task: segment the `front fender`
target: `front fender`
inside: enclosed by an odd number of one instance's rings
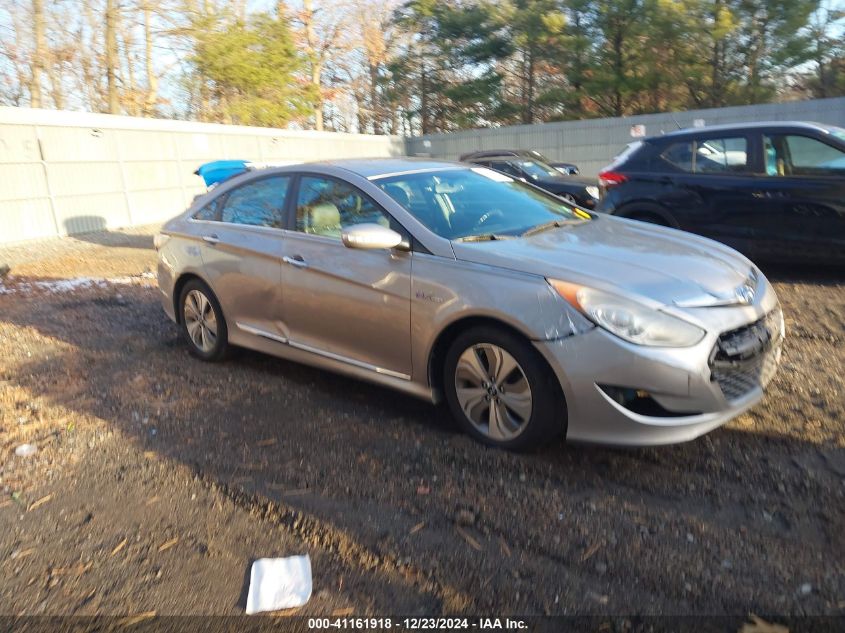
[[[425,255],[414,254],[411,294],[411,327],[414,376],[427,376],[429,360],[439,336],[450,327],[461,321],[480,318],[499,322],[532,340],[553,340],[567,337],[593,328],[593,324],[573,308],[554,291],[543,277],[487,265]]]

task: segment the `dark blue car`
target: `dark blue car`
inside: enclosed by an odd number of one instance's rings
[[[598,176],[603,198],[595,210],[693,232],[728,244],[756,260],[771,261],[845,263],[845,129],[812,123],[792,122],[743,123],[683,130],[632,143]]]

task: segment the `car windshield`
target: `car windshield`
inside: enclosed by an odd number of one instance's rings
[[[566,203],[554,196],[495,171],[477,166],[471,169],[453,169],[403,174],[377,179],[373,181],[432,232],[449,240],[469,240],[475,238],[499,239],[517,236],[542,225],[554,226],[570,222],[578,223],[592,219],[588,213]]]
[[[555,168],[541,161],[533,159],[527,160],[522,160],[518,161],[519,168],[531,177],[536,179],[550,177],[559,176],[560,172]]]

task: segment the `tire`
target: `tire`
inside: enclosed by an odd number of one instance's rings
[[[659,205],[645,202],[635,202],[621,208],[614,214],[620,217],[636,220],[661,226],[672,228],[680,228],[675,218]]]
[[[643,212],[636,212],[626,216],[624,216],[630,219],[665,227],[671,226],[661,217],[651,213]]]
[[[192,279],[185,284],[181,291],[178,304],[181,333],[189,348],[190,353],[199,359],[210,362],[223,360],[229,352],[228,333],[225,319],[217,298],[208,286],[198,279]],[[196,317],[202,313],[201,319]]]
[[[465,432],[482,443],[510,450],[528,450],[544,444],[566,430],[566,404],[557,379],[540,354],[524,339],[503,329],[490,326],[481,326],[469,330],[459,335],[451,345],[444,359],[443,390],[447,404],[453,417]],[[506,374],[495,375],[503,367]]]
[[[568,193],[561,193],[563,194],[558,194],[562,199],[571,204],[575,204],[575,205],[579,204],[575,197],[572,194]]]

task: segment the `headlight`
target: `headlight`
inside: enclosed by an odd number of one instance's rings
[[[587,186],[585,189],[588,195],[595,199],[599,199],[599,188],[596,186]]]
[[[705,331],[698,327],[685,321],[627,299],[602,291],[561,281],[550,279],[549,282],[559,295],[599,326],[625,340],[638,345],[662,347],[688,347],[696,344],[704,337]]]

